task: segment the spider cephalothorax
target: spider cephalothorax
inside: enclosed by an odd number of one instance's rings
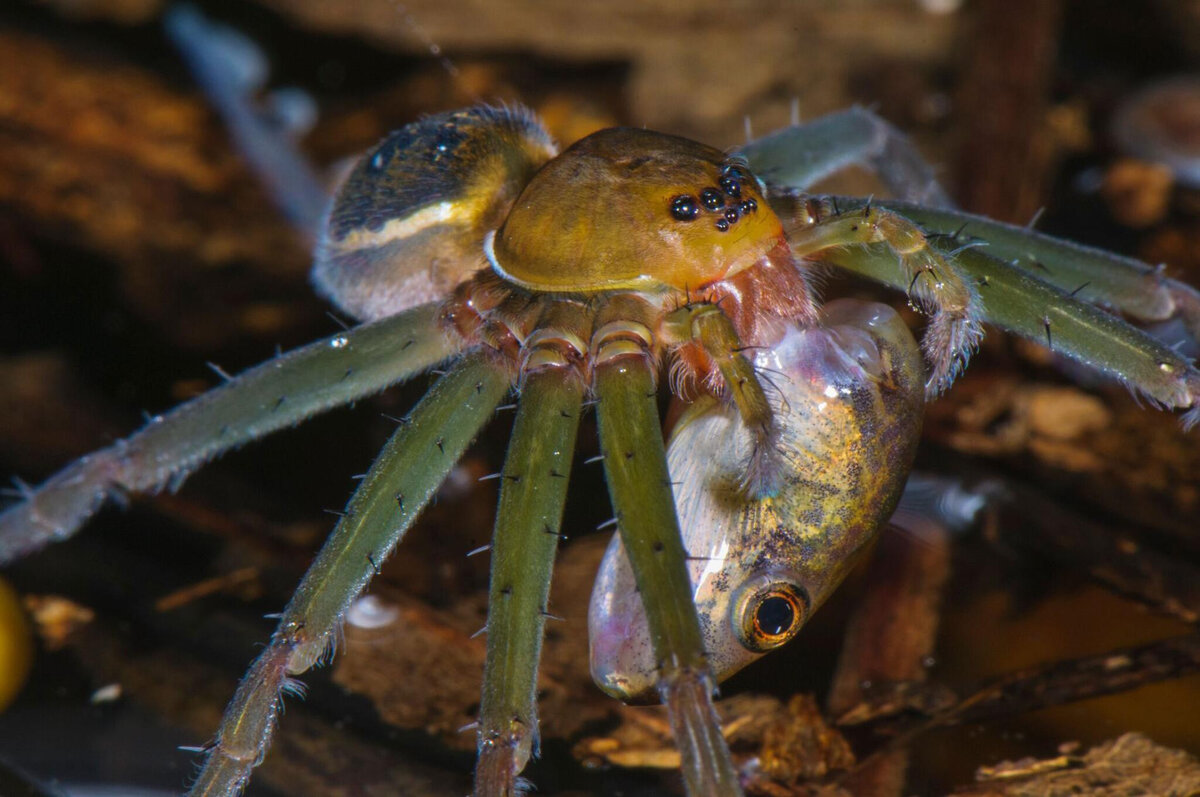
[[[578,142],[540,170],[521,193],[504,224],[484,241],[491,273],[505,281],[540,295],[581,294],[590,297],[602,324],[624,325],[627,335],[643,328],[656,360],[669,348],[678,356],[677,380],[700,381],[716,391],[724,390],[720,369],[701,340],[706,333],[691,329],[701,316],[694,311],[671,312],[694,303],[719,307],[727,320],[742,347],[768,346],[781,336],[785,319],[811,325],[816,319],[815,307],[802,270],[796,267],[779,219],[766,202],[761,186],[738,159],[688,140],[649,131],[623,128],[600,131]]]
[[[635,129],[602,130],[558,154],[534,116],[521,109],[480,107],[426,118],[393,134],[364,156],[338,191],[317,251],[314,279],[321,292],[365,324],[260,365],[150,424],[130,438],[70,465],[0,515],[0,562],[74,532],[112,491],[158,490],[225,450],[448,361],[449,369],[406,419],[372,466],[234,697],[193,789],[194,794],[236,794],[263,756],[289,679],[330,654],[346,611],[506,394],[519,387],[519,401],[493,538],[487,658],[479,725],[478,795],[511,794],[537,740],[536,673],[553,559],[584,396],[592,397],[620,541],[610,548],[592,605],[593,671],[608,691],[626,698],[658,691],[680,742],[685,781],[692,795],[736,795],[739,783],[711,706],[714,667],[721,678],[792,637],[887,518],[911,467],[924,397],[946,388],[971,354],[985,320],[1040,338],[1197,420],[1200,373],[1177,353],[1075,296],[1079,271],[1091,274],[1089,297],[1147,319],[1179,312],[1200,330],[1197,293],[1132,262],[949,210],[805,196],[801,190],[831,164],[868,161],[906,198],[945,199],[924,164],[885,123],[859,110],[782,131],[732,155],[682,138]],[[890,311],[838,303],[819,310],[806,275],[812,262],[843,268],[901,289],[930,314],[920,356],[907,330]],[[664,448],[656,399],[660,384],[696,399]],[[1029,257],[1054,265],[1038,280],[1023,265]],[[986,254],[964,237],[963,226],[992,245]]]

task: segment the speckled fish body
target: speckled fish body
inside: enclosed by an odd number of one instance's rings
[[[824,326],[789,331],[775,347],[755,353],[755,366],[775,388],[774,399],[784,473],[778,493],[755,501],[746,497],[743,477],[753,440],[732,408],[707,396],[696,402],[682,415],[671,436],[668,457],[697,606],[713,673],[720,681],[791,638],[843,579],[892,512],[901,493],[915,453],[923,407],[923,365],[918,347],[897,314],[887,306],[843,300],[826,305]],[[603,690],[623,699],[652,698],[657,668],[640,599],[620,537],[613,536],[595,583],[589,614],[592,674]]]

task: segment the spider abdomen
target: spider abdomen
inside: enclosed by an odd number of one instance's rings
[[[433,115],[393,132],[362,157],[336,193],[315,258],[313,280],[319,291],[348,313],[361,320],[374,320],[421,304],[446,298],[454,287],[484,265],[481,252],[484,233],[500,224],[517,195],[540,166],[555,155],[556,149],[537,118],[525,108],[478,106],[464,110]]]

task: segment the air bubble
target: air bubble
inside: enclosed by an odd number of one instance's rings
[[[399,617],[399,609],[394,605],[386,603],[373,595],[366,595],[355,601],[346,612],[346,622],[352,626],[368,630],[381,628],[393,624]]]

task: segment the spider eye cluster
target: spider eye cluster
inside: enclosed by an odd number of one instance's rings
[[[723,169],[717,187],[706,187],[699,191],[699,198],[690,194],[680,194],[673,197],[670,202],[670,214],[676,221],[693,221],[701,216],[701,206],[715,217],[714,226],[719,232],[726,232],[741,218],[757,212],[759,203],[752,197],[742,198],[742,185],[744,180],[750,179],[742,168],[735,164],[728,164]]]

